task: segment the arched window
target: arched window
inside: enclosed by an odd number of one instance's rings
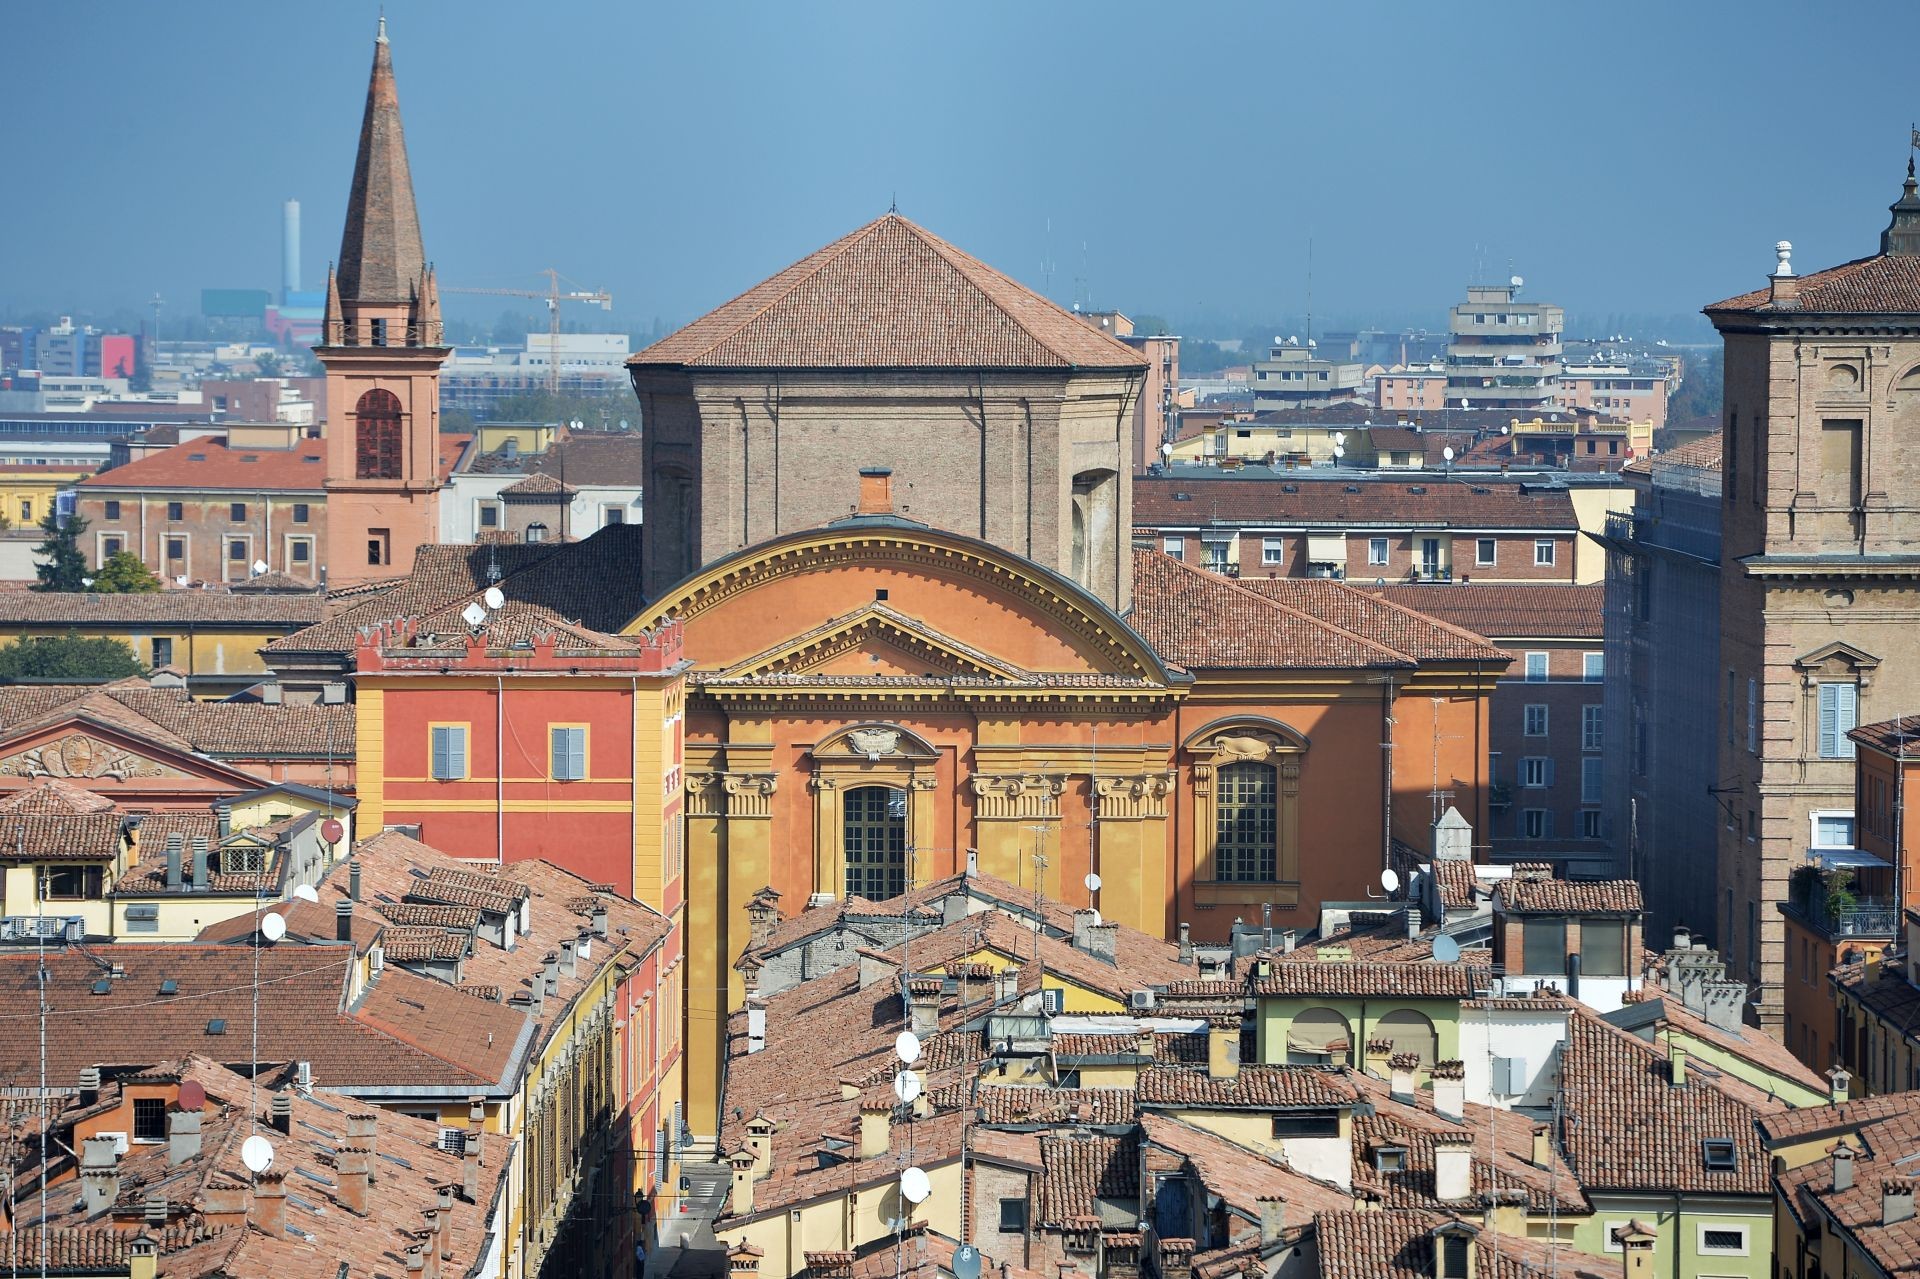
[[[398,397],[388,390],[376,388],[365,393],[356,404],[356,477],[363,479],[387,479],[402,477],[403,449],[402,407]]]
[[[906,891],[907,793],[905,789],[884,786],[861,786],[846,792],[844,807],[845,894],[877,901],[897,896]]]
[[[1218,796],[1216,802],[1215,878],[1222,881],[1271,882],[1277,878],[1277,791],[1275,766],[1263,762],[1243,761],[1228,765],[1218,770]]]
[[[1087,584],[1087,561],[1088,557],[1086,515],[1083,496],[1076,494],[1071,507],[1071,563],[1073,579],[1083,585]]]
[[[528,525],[524,532],[524,541],[528,543],[538,543],[546,541],[549,529],[543,522],[533,522]]]
[[[1287,1060],[1289,1064],[1334,1064],[1347,1060],[1351,1047],[1351,1031],[1347,1019],[1335,1009],[1316,1007],[1306,1009],[1293,1018],[1287,1033]]]
[[[1393,1055],[1411,1053],[1418,1057],[1421,1069],[1430,1068],[1436,1060],[1437,1038],[1434,1026],[1431,1020],[1418,1011],[1403,1009],[1387,1013],[1376,1023],[1371,1037],[1391,1041]]]

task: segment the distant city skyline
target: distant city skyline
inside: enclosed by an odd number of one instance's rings
[[[1228,4],[1187,10],[1137,4],[643,8],[608,2],[554,6],[392,4],[387,14],[427,248],[447,286],[537,288],[545,266],[615,296],[614,329],[680,324],[897,203],[904,214],[1060,302],[1210,321],[1219,332],[1309,310],[1322,317],[1443,315],[1470,280],[1526,276],[1530,293],[1577,316],[1682,315],[1762,282],[1784,237],[1802,272],[1871,253],[1903,173],[1911,103],[1898,92],[1920,9],[1870,4],[1875,40],[1846,46],[1842,91],[1811,96],[1798,89],[1842,65],[1826,12],[1781,4],[1630,6],[1595,12],[1503,5],[1435,11],[1367,4],[1325,11]],[[162,293],[172,314],[197,311],[200,288],[278,286],[281,201],[303,203],[303,281],[316,288],[337,247],[378,7],[147,6],[29,6],[9,16],[22,58],[0,92],[10,117],[60,120],[15,160],[22,198],[0,204],[0,309],[114,310]]]

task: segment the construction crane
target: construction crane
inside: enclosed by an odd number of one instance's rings
[[[611,311],[613,300],[611,294],[603,290],[561,289],[563,278],[556,270],[550,268],[540,272],[549,278],[549,288],[544,291],[492,288],[469,288],[447,287],[443,292],[470,295],[508,296],[545,299],[549,310],[549,344],[546,388],[550,394],[558,394],[560,365],[559,350],[560,320],[560,305],[563,301],[598,304],[603,311]]]

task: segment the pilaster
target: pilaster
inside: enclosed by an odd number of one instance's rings
[[[1104,917],[1158,937],[1167,935],[1168,798],[1174,785],[1171,773],[1094,778],[1099,867],[1102,884],[1099,899]]]
[[[974,795],[980,871],[1014,884],[1033,886],[1036,855],[1043,859],[1040,882],[1046,895],[1060,898],[1059,877],[1060,802],[1065,780],[1062,774],[1025,773],[1021,774],[975,774],[971,780]]]

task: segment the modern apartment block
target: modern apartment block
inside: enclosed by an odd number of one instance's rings
[[[1466,301],[1450,308],[1446,400],[1450,406],[1476,405],[1530,411],[1555,408],[1560,402],[1564,322],[1563,308],[1550,304],[1518,301],[1518,276],[1512,284],[1492,286],[1478,285],[1468,287]]]
[[[1920,455],[1911,444],[1920,427],[1920,197],[1911,168],[1877,254],[1802,277],[1794,272],[1784,240],[1766,287],[1710,305],[1705,312],[1725,339],[1725,367],[1718,766],[1715,788],[1724,811],[1718,841],[1719,943],[1732,972],[1756,985],[1761,1025],[1783,1031],[1786,939],[1778,910],[1825,817],[1854,809],[1854,726],[1907,713],[1920,700],[1920,671],[1910,659],[1920,626],[1920,514],[1911,497],[1920,485]]]
[[[1273,345],[1267,360],[1252,364],[1251,382],[1256,410],[1317,408],[1364,399],[1368,390],[1363,364],[1322,357],[1311,338],[1304,345],[1295,337]]]

